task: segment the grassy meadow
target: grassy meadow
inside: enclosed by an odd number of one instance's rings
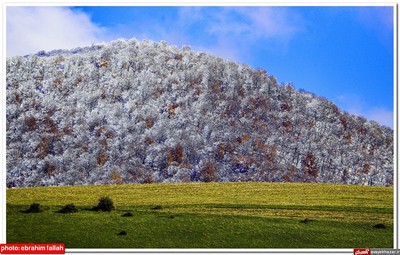
[[[360,247],[383,248],[393,247],[393,188],[345,185],[290,183],[263,183],[247,182],[245,183],[194,183],[160,184],[50,187],[7,189],[7,243],[65,243],[67,249],[72,248],[353,248]],[[108,196],[113,199],[116,209],[112,212],[99,212],[91,210],[102,196]],[[57,213],[64,205],[72,203],[79,209],[79,213],[67,214]],[[32,203],[39,203],[45,211],[39,213],[24,213]],[[131,212],[133,217],[121,217],[126,212]],[[127,235],[117,235],[124,230]]]

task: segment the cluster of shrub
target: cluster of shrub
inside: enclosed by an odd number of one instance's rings
[[[99,198],[97,206],[93,207],[91,210],[95,211],[99,211],[110,212],[115,210],[117,208],[115,208],[113,200],[109,197],[107,196],[106,196]],[[63,208],[58,211],[58,213],[76,213],[79,211],[73,203],[72,203],[65,205]],[[44,211],[44,210],[40,205],[39,203],[32,203],[28,209],[22,212],[29,213],[39,213]]]
[[[91,209],[93,211],[97,211],[110,212],[116,210],[116,208],[113,201],[110,197],[106,196],[102,196],[98,201],[98,204]],[[79,211],[73,203],[65,205],[62,209],[56,212],[67,214],[72,213],[76,213]],[[32,203],[28,209],[21,212],[28,213],[39,213],[44,211],[44,210],[40,205],[39,203]],[[131,217],[133,216],[132,212],[127,212],[122,215],[122,217]],[[122,231],[117,234],[118,235],[127,235],[127,231]]]

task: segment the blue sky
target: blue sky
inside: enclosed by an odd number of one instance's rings
[[[106,42],[114,39],[135,37],[139,39],[164,40],[179,47],[189,45],[195,50],[208,52],[224,58],[265,70],[276,77],[279,83],[292,82],[297,89],[304,89],[335,102],[341,109],[367,118],[393,128],[393,6],[377,6],[337,7],[331,6],[309,7],[302,6],[290,7],[159,7],[80,7],[7,7],[7,27],[6,36],[8,56],[34,53],[38,51],[90,45],[99,42]]]

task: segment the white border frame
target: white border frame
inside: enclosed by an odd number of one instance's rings
[[[394,248],[399,249],[399,238],[398,234],[399,230],[398,221],[399,216],[398,185],[398,103],[398,21],[398,11],[399,5],[395,2],[357,1],[350,3],[344,0],[340,0],[336,2],[303,2],[299,1],[283,2],[269,2],[261,0],[248,2],[243,1],[216,1],[210,0],[196,1],[174,2],[167,0],[161,0],[148,2],[133,0],[124,0],[114,3],[105,0],[84,2],[58,2],[54,3],[38,2],[31,1],[27,2],[4,2],[1,0],[3,17],[2,22],[1,34],[2,38],[2,50],[0,54],[2,58],[1,72],[2,84],[5,84],[6,76],[6,7],[9,6],[393,6],[394,40],[394,101],[394,197]],[[204,253],[215,254],[225,253],[234,254],[266,253],[274,254],[353,254],[353,249],[69,249],[66,246],[66,254],[79,254],[96,253],[107,254],[124,253],[147,254],[160,254],[164,253],[171,254]],[[0,164],[1,174],[0,189],[6,191],[6,135],[6,90],[5,86],[1,86],[1,94],[0,102],[2,102],[0,109],[0,134],[2,134],[0,140]],[[6,192],[0,192],[0,243],[6,243]]]

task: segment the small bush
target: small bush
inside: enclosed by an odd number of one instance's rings
[[[116,235],[127,235],[127,232],[125,231],[121,231],[121,232]]]
[[[152,208],[154,210],[158,210],[162,209],[162,206],[161,205],[157,205]]]
[[[57,212],[62,213],[77,213],[78,211],[78,210],[75,206],[74,204],[67,204],[66,206]]]
[[[130,212],[126,212],[128,213],[125,213],[121,216],[124,217],[131,217],[134,215]]]
[[[300,221],[300,223],[309,223],[313,221],[313,220],[307,218],[305,219]]]
[[[110,197],[106,196],[100,198],[97,206],[92,209],[96,211],[101,211],[110,212],[116,209],[115,208],[113,201]]]
[[[374,228],[383,229],[387,228],[386,227],[384,224],[380,223],[375,225],[374,224]]]
[[[41,208],[39,203],[33,203],[31,204],[29,209],[24,212],[28,213],[39,213],[43,211],[43,209]]]

